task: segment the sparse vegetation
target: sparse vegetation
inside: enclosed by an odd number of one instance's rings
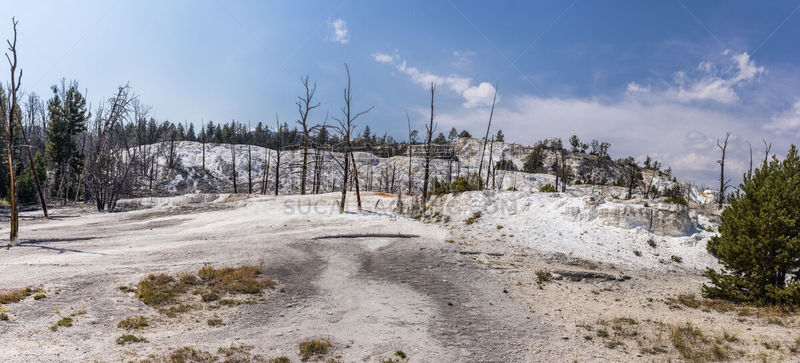
[[[535,272],[535,274],[537,278],[537,285],[538,283],[540,289],[542,288],[543,284],[550,280],[552,278],[552,274],[548,271],[543,269],[540,269]]]
[[[222,319],[218,318],[212,318],[207,320],[207,324],[212,327],[217,326],[223,325],[223,323]]]
[[[120,321],[117,325],[118,328],[129,330],[140,330],[145,327],[149,324],[147,317],[143,316],[131,316],[133,317],[128,317]]]
[[[700,330],[688,322],[684,324],[672,326],[670,332],[670,340],[673,346],[678,352],[682,358],[695,362],[714,360],[727,360],[730,355],[729,348],[707,338]]]
[[[318,338],[314,339],[308,339],[303,341],[298,344],[299,353],[303,361],[316,357],[321,358],[327,354],[329,350],[332,346],[328,338]]]
[[[52,326],[50,328],[51,331],[56,331],[61,327],[70,327],[73,325],[73,321],[72,317],[64,317],[59,320]]]
[[[478,212],[474,212],[472,216],[464,220],[464,222],[466,225],[470,225],[476,222],[481,216],[482,215],[480,211],[476,211]]]
[[[232,267],[216,269],[210,266],[206,266],[199,270],[197,276],[182,272],[177,279],[165,274],[149,275],[138,284],[136,297],[149,306],[159,307],[159,312],[173,318],[181,313],[197,308],[197,306],[191,303],[181,296],[191,289],[195,295],[199,295],[202,302],[207,303],[218,301],[218,306],[228,306],[239,305],[239,301],[227,298],[219,300],[221,296],[243,294],[250,295],[259,294],[263,289],[275,287],[275,282],[270,279],[260,277],[260,268],[251,266]]]
[[[437,179],[433,179],[431,194],[438,194],[459,193],[469,191],[476,191],[484,189],[484,182],[477,173],[469,173],[471,174],[459,176],[451,182],[441,181]]]
[[[687,206],[689,204],[688,203],[684,197],[680,196],[673,196],[675,197],[670,197],[665,199],[664,201],[665,203],[676,204]]]
[[[0,304],[5,304],[14,303],[22,301],[25,297],[29,296],[35,293],[40,290],[28,287],[17,290],[5,291],[0,291]]]
[[[655,240],[653,238],[649,238],[651,239],[648,239],[647,244],[652,248],[656,248],[657,246]]]
[[[116,340],[117,344],[119,345],[123,345],[133,343],[144,343],[148,342],[148,340],[142,337],[138,337],[130,334],[126,334],[119,336]]]
[[[682,257],[674,255],[673,255],[670,257],[671,261],[678,263],[682,263],[683,260]]]
[[[549,183],[544,185],[539,188],[539,191],[545,193],[553,193],[558,192],[556,188],[550,184]]]

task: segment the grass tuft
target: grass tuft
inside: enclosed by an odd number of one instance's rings
[[[305,361],[313,357],[317,357],[320,358],[327,354],[332,345],[330,342],[329,338],[319,338],[315,339],[308,339],[299,343],[298,347],[301,358],[301,360]]]
[[[117,325],[118,328],[129,330],[139,330],[144,327],[148,326],[148,319],[144,316],[131,316],[133,317],[128,317],[120,321]]]
[[[138,337],[130,334],[123,334],[116,339],[117,344],[122,345],[128,344],[131,343],[146,343],[149,341],[148,340],[142,337]]]
[[[52,326],[50,328],[51,331],[56,331],[61,327],[71,327],[73,324],[73,319],[70,317],[63,317],[63,318],[59,320]]]

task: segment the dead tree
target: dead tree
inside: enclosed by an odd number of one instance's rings
[[[430,172],[430,167],[432,156],[432,136],[435,130],[434,119],[434,106],[435,84],[431,82],[430,92],[431,90],[430,119],[429,123],[426,127],[426,146],[424,170],[423,191],[422,205],[424,206],[427,201],[427,197]]]
[[[266,195],[268,188],[268,184],[269,180],[268,179],[270,167],[270,156],[269,149],[265,147],[265,152],[264,161],[262,170],[263,174],[263,179],[261,191],[261,195]]]
[[[566,190],[568,180],[568,174],[569,172],[567,168],[566,159],[566,150],[562,148],[561,150],[560,148],[561,158],[561,178],[562,186],[561,190],[563,194]]]
[[[408,125],[409,134],[408,147],[408,194],[410,197],[412,193],[412,150],[413,136],[410,124],[410,118],[407,111],[406,112],[407,119]]]
[[[752,146],[749,141],[744,141],[748,144],[749,150],[749,167],[747,176],[749,177],[752,175],[753,159]]]
[[[127,146],[127,139],[121,124],[130,110],[130,105],[133,98],[129,86],[119,86],[116,96],[105,102],[109,109],[106,113],[103,105],[98,106],[94,128],[94,136],[91,154],[88,159],[88,184],[91,188],[92,195],[95,200],[98,211],[113,210],[122,190],[128,181],[127,175],[135,155],[130,155],[130,150]],[[123,152],[127,153],[127,157],[123,156]]]
[[[31,149],[31,145],[28,138],[25,125],[21,125],[20,130],[21,131],[30,167],[34,178],[44,217],[47,218],[48,214],[46,199],[42,189],[38,171],[37,171],[33,156],[33,152]],[[42,107],[38,99],[34,94],[31,94],[28,99],[27,108],[27,114],[29,125],[35,125],[35,119],[38,109]]]
[[[318,143],[316,146],[314,158],[315,158],[314,183],[313,190],[314,188],[314,194],[320,194],[321,190],[321,175],[323,167],[323,154],[320,149],[323,145]],[[326,116],[321,127],[318,132],[318,135],[323,132],[324,129],[327,133],[326,127],[328,118],[328,114],[326,111]]]
[[[252,164],[251,145],[249,139],[248,140],[248,159],[247,163],[248,173],[248,194],[252,194],[253,193],[252,182]]]
[[[201,125],[202,128],[202,170],[205,175],[205,157],[206,145],[205,147],[206,141],[206,129],[205,125]],[[201,120],[201,124],[203,123],[202,118]]]
[[[235,149],[236,145],[235,144],[231,144],[232,164],[233,189],[234,194],[238,193],[237,186],[237,175],[236,156]]]
[[[10,67],[11,84],[9,89],[8,106],[5,101],[0,101],[3,105],[3,124],[7,138],[6,148],[9,173],[9,191],[10,213],[10,230],[8,247],[18,245],[18,233],[19,223],[17,205],[16,184],[14,167],[13,152],[14,137],[13,134],[15,123],[17,116],[17,98],[19,90],[21,84],[22,70],[16,75],[17,65],[17,51],[16,47],[17,39],[17,27],[18,21],[12,18],[14,35],[13,42],[7,40],[8,48],[12,55],[10,58],[7,52],[6,57]]]
[[[344,212],[347,190],[349,162],[348,153],[352,153],[351,144],[351,136],[355,126],[355,121],[362,115],[367,113],[375,107],[372,106],[365,110],[354,114],[351,109],[352,94],[351,93],[351,79],[348,65],[345,63],[347,78],[347,82],[343,92],[345,105],[341,108],[342,118],[333,117],[339,124],[338,130],[344,143],[344,158],[343,168],[342,195],[339,207],[340,209],[340,214]]]
[[[628,189],[626,199],[631,199],[633,194],[633,190],[635,186],[638,179],[638,174],[639,172],[638,167],[638,163],[631,156],[625,162],[629,165],[627,165],[630,169],[628,177]]]
[[[361,202],[359,182],[357,163],[354,157],[354,154],[351,150],[350,157],[352,162],[353,174],[353,179],[355,188],[357,204],[357,208],[359,212],[362,210],[362,206]]]
[[[721,144],[718,138],[717,145],[721,152],[721,159],[716,162],[720,165],[720,184],[718,200],[718,209],[722,209],[724,201],[725,192],[729,186],[730,179],[726,181],[724,173],[726,152],[727,149],[730,132],[726,132],[726,137],[723,144]]]
[[[489,120],[487,127],[486,133],[483,142],[483,147],[479,164],[478,173],[478,178],[480,178],[482,171],[483,160],[486,146],[487,145],[488,137],[490,131],[493,115],[493,111],[495,107],[498,85],[496,85],[495,90],[492,107],[491,108]]]
[[[280,125],[277,113],[276,114],[276,135],[278,140],[278,144],[276,150],[275,180],[274,195],[278,195],[279,191],[280,181],[280,175],[279,177],[280,169],[281,156],[283,145],[283,132]]]
[[[303,156],[301,176],[300,194],[305,196],[306,190],[306,184],[308,160],[308,151],[310,144],[310,134],[316,127],[309,127],[308,122],[308,118],[309,112],[315,108],[319,107],[320,103],[312,104],[312,99],[315,93],[316,87],[316,83],[312,86],[309,85],[309,76],[300,79],[305,89],[305,97],[299,96],[296,103],[300,117],[300,119],[296,121],[302,127],[303,137]]]
[[[490,151],[487,168],[486,183],[484,184],[488,187],[489,183],[491,168],[492,170],[493,156],[493,150],[494,136],[492,136],[489,147]],[[493,184],[493,188],[494,186],[494,182]]]
[[[766,166],[770,152],[772,144],[771,142],[769,143],[767,143],[767,141],[763,139],[762,140],[765,146],[765,153],[764,162],[763,162]]]

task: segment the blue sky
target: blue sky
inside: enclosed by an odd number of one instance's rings
[[[117,1],[34,2],[0,1],[4,13],[19,19],[19,46],[24,90],[48,96],[48,87],[63,77],[78,80],[94,104],[128,81],[142,101],[153,106],[154,117],[174,121],[274,121],[275,115],[289,122],[298,117],[294,103],[301,90],[299,78],[307,73],[318,85],[317,98],[323,104],[312,117],[321,123],[326,111],[340,112],[345,61],[352,70],[354,108],[376,107],[360,121],[379,133],[387,132],[401,139],[406,133],[405,110],[411,114],[413,127],[421,129],[427,114],[429,81],[438,83],[436,117],[441,131],[466,128],[476,135],[485,127],[495,83],[499,85],[499,100],[494,121],[511,142],[530,143],[543,138],[578,136],[611,141],[612,157],[654,155],[688,181],[711,184],[716,176],[716,139],[731,130],[730,168],[733,175],[743,172],[748,161],[747,140],[761,159],[764,139],[774,142],[773,151],[784,153],[790,144],[800,141],[800,54],[797,39],[800,29],[800,1],[745,2],[741,1],[502,1],[437,1],[379,2],[355,1]],[[8,38],[11,19],[0,27],[0,37]]]

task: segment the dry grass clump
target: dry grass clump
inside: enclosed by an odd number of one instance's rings
[[[142,337],[138,337],[130,334],[124,334],[122,335],[116,339],[117,344],[119,345],[123,345],[133,343],[146,343],[149,341],[148,340]]]
[[[234,268],[229,268],[215,269],[209,266],[204,266],[197,274],[212,292],[235,294],[239,293],[244,294],[255,294],[260,293],[263,288],[274,288],[275,282],[269,279],[259,279],[260,271],[259,267],[245,266]]]
[[[230,267],[217,269],[210,266],[206,266],[199,270],[197,275],[189,274],[183,272],[175,278],[166,274],[151,274],[137,284],[136,297],[149,306],[160,307],[158,311],[170,317],[199,307],[188,302],[183,295],[191,290],[195,295],[199,295],[202,302],[207,303],[219,301],[219,305],[235,305],[236,300],[226,299],[219,300],[225,296],[244,294],[252,295],[259,294],[266,288],[275,288],[276,282],[266,277],[262,277],[260,269],[252,266]]]
[[[464,220],[464,222],[466,225],[470,225],[476,222],[482,215],[483,214],[479,211],[475,212],[474,212],[472,216]]]
[[[124,319],[120,321],[117,325],[118,328],[129,330],[139,330],[144,327],[148,326],[148,319],[144,316],[132,316]]]
[[[27,287],[17,290],[0,290],[0,304],[5,304],[14,303],[18,302],[22,300],[26,297],[38,292],[42,289]]]
[[[675,325],[671,327],[670,334],[670,341],[681,357],[689,361],[695,362],[716,361],[729,360],[731,355],[731,350],[729,346],[723,344],[717,339],[711,339],[705,336],[701,330],[695,327],[689,322],[682,325]]]
[[[298,345],[299,352],[302,360],[305,361],[313,357],[321,358],[325,356],[329,351],[332,346],[330,342],[329,338],[319,338],[315,339],[308,339],[301,342]]]
[[[177,282],[174,278],[165,274],[160,274],[154,275],[149,275],[137,285],[137,298],[147,305],[153,306],[166,305],[175,303],[178,294],[185,292],[186,286]]]
[[[263,356],[250,353],[254,346],[248,345],[231,345],[229,348],[222,347],[217,349],[216,354],[207,351],[186,346],[173,350],[170,352],[160,355],[151,354],[142,362],[159,363],[182,363],[186,362],[199,363],[226,362],[271,362],[275,360],[268,360]],[[286,361],[280,360],[274,362],[288,362],[288,357]]]
[[[73,325],[73,321],[72,317],[64,317],[59,320],[52,326],[50,328],[51,331],[56,331],[61,327],[70,327]]]

